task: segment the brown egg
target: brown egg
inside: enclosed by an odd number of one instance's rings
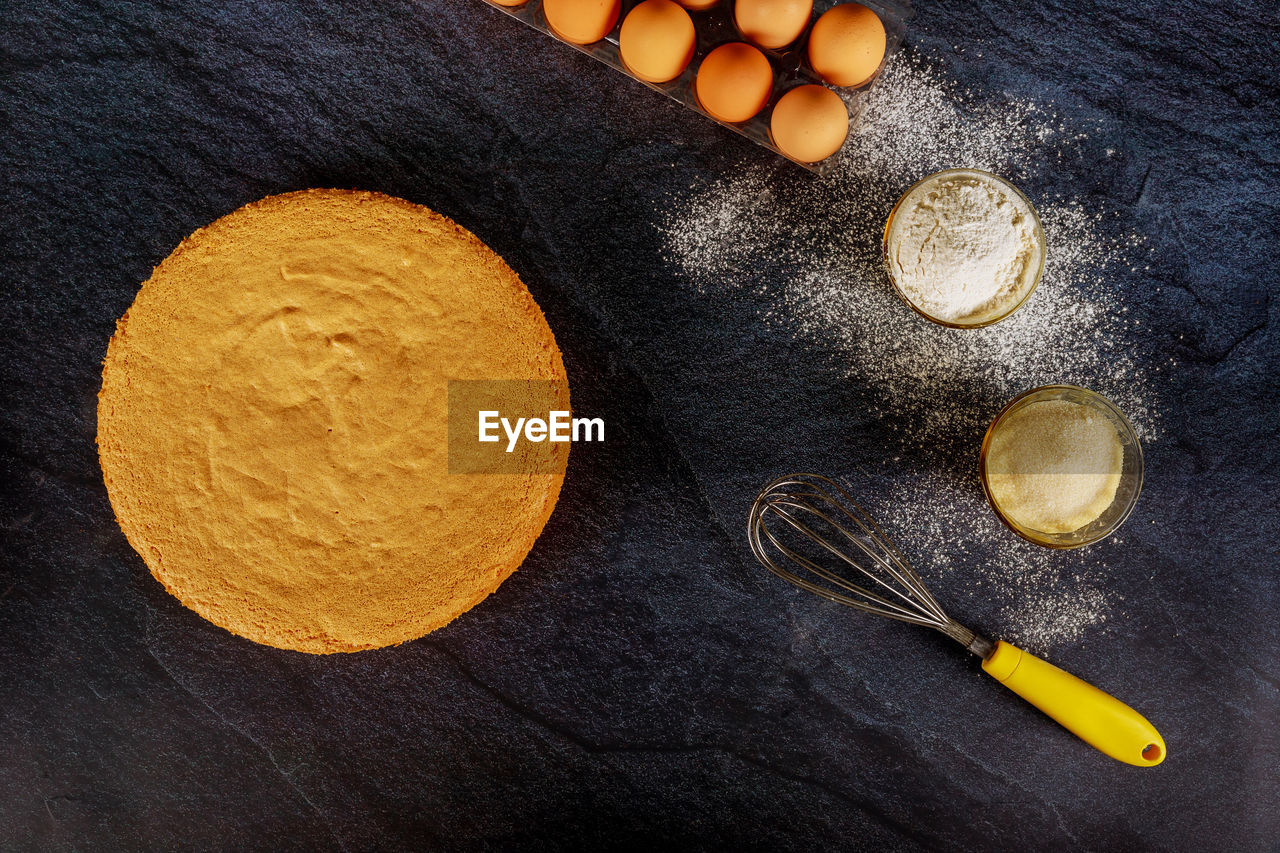
[[[695,81],[695,92],[699,103],[710,115],[722,121],[733,123],[746,121],[763,109],[772,92],[773,72],[768,59],[756,48],[740,42],[718,46],[703,59]]]
[[[614,27],[620,14],[621,0],[544,0],[542,10],[552,31],[563,40],[578,44],[591,44],[604,38]]]
[[[822,86],[809,84],[790,90],[780,98],[772,111],[770,129],[774,144],[789,157],[804,163],[813,163],[826,159],[840,149],[848,135],[849,117],[845,104],[836,93]]]
[[[680,75],[688,65],[694,53],[696,40],[694,25],[688,13],[673,0],[645,0],[631,10],[624,21],[619,34],[619,45],[622,61],[633,74],[643,80],[655,83],[667,82]]]
[[[766,49],[780,49],[794,42],[801,34],[809,21],[813,6],[812,0],[736,0],[734,8],[734,21],[740,32],[750,41]]]
[[[677,0],[681,6],[687,9],[695,11],[700,11],[710,9],[718,4],[721,0]]]
[[[859,86],[869,81],[877,72],[883,60],[886,48],[886,32],[883,24],[874,11],[856,3],[846,3],[831,8],[816,21],[809,36],[808,55],[813,69],[824,79],[833,85],[845,87]]]

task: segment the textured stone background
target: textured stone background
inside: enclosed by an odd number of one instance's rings
[[[704,297],[675,281],[652,223],[662,201],[741,163],[771,156],[474,0],[299,4],[34,1],[5,7],[0,102],[4,170],[0,442],[4,535],[0,606],[0,847],[7,849],[552,849],[569,848],[1274,850],[1280,834],[1280,643],[1277,625],[1280,324],[1276,322],[1280,187],[1280,25],[1273,0],[1250,3],[920,2],[906,49],[940,55],[960,85],[1038,99],[1112,123],[1127,162],[1080,191],[1121,210],[1155,247],[1148,343],[1180,362],[1163,395],[1167,438],[1148,450],[1149,480],[1113,580],[1130,604],[1106,632],[1054,650],[1055,661],[1133,700],[1161,727],[1172,753],[1158,770],[1136,770],[1102,758],[988,682],[963,655],[930,634],[856,617],[780,588],[751,565],[739,530],[752,487],[791,463],[837,471],[849,446],[840,378],[807,360],[801,344],[771,335],[748,296]],[[192,230],[254,198],[308,186],[366,187],[428,204],[480,235],[520,273],[544,308],[566,354],[578,409],[607,417],[610,444],[575,454],[561,505],[527,563],[493,598],[446,629],[397,649],[320,659],[254,646],[205,623],[163,592],[114,525],[94,455],[95,395],[108,336],[152,267]],[[778,405],[811,413],[801,441],[775,442]],[[760,359],[803,367],[761,378]],[[875,451],[875,423],[859,425],[858,445]],[[969,609],[975,624],[994,624],[994,612]]]

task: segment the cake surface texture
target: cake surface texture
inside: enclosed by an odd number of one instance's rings
[[[423,206],[366,191],[311,190],[270,197],[245,206],[195,232],[156,268],[115,330],[106,355],[98,404],[98,450],[107,490],[120,526],[153,575],[187,607],[235,634],[266,645],[312,653],[356,651],[402,643],[441,627],[488,596],[522,563],[550,516],[563,481],[569,444],[559,444],[553,473],[449,474],[447,389],[451,379],[542,380],[555,383],[562,408],[569,409],[567,380],[559,349],[540,309],[516,274],[474,235]]]

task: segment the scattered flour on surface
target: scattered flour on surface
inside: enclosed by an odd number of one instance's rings
[[[948,612],[964,624],[1018,644],[1034,653],[1051,653],[1055,646],[1082,641],[1087,630],[1105,623],[1119,595],[1108,588],[1109,566],[1090,557],[1087,550],[1070,552],[1053,551],[1015,537],[993,516],[975,476],[965,481],[951,474],[913,471],[905,474],[885,472],[876,476],[877,498],[867,504]],[[1123,528],[1113,541],[1120,545]]]
[[[763,298],[763,322],[810,345],[816,358],[872,391],[882,420],[898,446],[886,451],[920,461],[896,487],[885,483],[898,515],[892,528],[911,530],[908,551],[927,580],[943,573],[948,584],[1006,603],[1005,634],[1041,650],[1080,639],[1088,628],[1104,621],[1118,596],[1108,593],[1100,546],[1069,552],[1052,551],[1021,541],[996,522],[974,474],[978,442],[994,413],[1012,396],[1038,384],[1069,383],[1087,386],[1117,403],[1148,443],[1160,435],[1151,376],[1135,367],[1131,316],[1114,272],[1145,263],[1143,242],[1125,227],[1115,211],[1093,210],[1064,191],[1035,193],[1022,184],[1073,161],[1090,128],[1069,127],[1050,109],[1027,100],[984,101],[954,87],[928,59],[901,52],[889,62],[834,169],[820,179],[794,177],[789,164],[744,166],[733,174],[670,203],[660,224],[670,261],[689,285],[709,297],[747,286]],[[953,166],[986,169],[1007,178],[1026,192],[1039,210],[1048,248],[1045,272],[1035,295],[1012,317],[984,329],[957,331],[930,324],[899,301],[882,269],[881,238],[885,219],[902,191],[928,173]]]

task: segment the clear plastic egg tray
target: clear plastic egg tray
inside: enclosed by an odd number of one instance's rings
[[[729,42],[749,42],[736,27],[732,11],[732,0],[722,0],[710,9],[703,11],[688,10],[697,34],[695,53],[687,68],[677,78],[665,83],[651,83],[634,76],[622,61],[618,44],[618,33],[628,13],[641,0],[624,0],[617,24],[603,40],[587,45],[579,45],[561,39],[551,30],[542,11],[542,0],[531,0],[519,6],[505,6],[485,0],[490,6],[615,69],[641,84],[662,93],[723,126],[812,172],[821,175],[830,169],[837,155],[816,163],[804,163],[789,157],[773,143],[769,128],[769,117],[777,100],[791,88],[812,83],[827,86],[841,94],[849,109],[851,125],[850,134],[855,132],[870,89],[879,77],[884,61],[870,81],[855,89],[830,86],[809,66],[806,49],[810,28],[819,15],[838,3],[833,0],[815,0],[813,13],[801,36],[792,44],[781,50],[759,48],[770,61],[774,75],[774,86],[769,102],[756,116],[742,123],[729,123],[717,119],[701,107],[694,90],[695,75],[702,59],[714,48]],[[887,40],[885,60],[901,45],[907,22],[914,16],[909,0],[857,0],[877,14],[885,26]]]

